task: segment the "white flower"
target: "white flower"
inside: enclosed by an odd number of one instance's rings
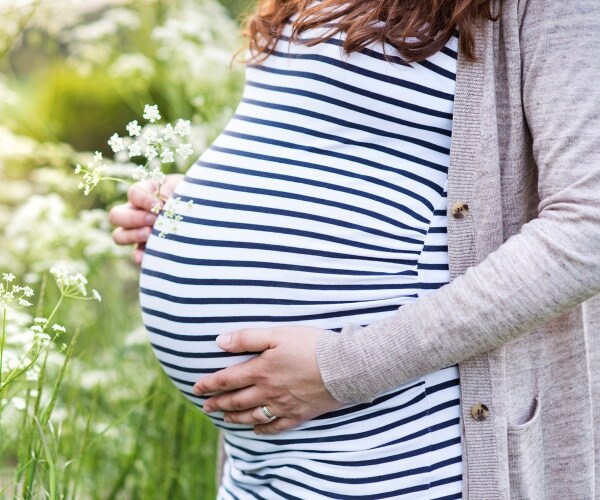
[[[148,173],[145,167],[141,166],[137,166],[139,167],[136,167],[132,174],[133,179],[137,181],[141,181],[147,178],[148,177]]]
[[[77,164],[74,170],[75,175],[77,175],[81,173],[82,169],[81,165],[79,164]]]
[[[140,135],[142,129],[140,125],[138,124],[137,120],[134,120],[127,125],[126,128],[128,132],[131,137],[136,137]]]
[[[175,161],[174,159],[174,155],[172,151],[168,149],[167,149],[163,151],[161,155],[161,159],[162,163],[171,163]]]
[[[178,147],[176,151],[179,156],[185,160],[186,159],[194,153],[193,148],[191,144],[187,143],[183,144],[182,144]]]
[[[65,333],[66,332],[66,328],[63,326],[58,324],[54,324],[52,327],[52,329],[53,331]]]
[[[139,142],[133,142],[128,148],[129,152],[129,156],[133,158],[134,157],[142,156],[142,148]]]
[[[16,278],[14,274],[10,273],[3,273],[3,280],[9,283],[13,281]]]
[[[115,133],[111,137],[108,142],[109,147],[110,146],[114,153],[118,153],[124,149],[125,148],[125,144],[124,140]]]
[[[153,146],[147,146],[144,152],[144,154],[148,160],[149,161],[151,161],[157,157],[158,155],[157,149]]]
[[[103,157],[101,152],[97,151],[94,154],[94,159],[93,157],[94,162],[98,163],[103,161]]]
[[[51,338],[48,334],[42,333],[37,333],[35,336],[36,341],[44,345],[48,344],[51,340]]]
[[[170,141],[174,139],[175,137],[175,131],[171,124],[167,124],[164,128],[163,133],[163,139],[166,141]]]
[[[157,105],[150,106],[152,105],[146,105],[144,111],[143,117],[151,123],[153,123],[161,119],[161,116],[158,109]]]
[[[150,144],[158,142],[159,140],[158,131],[157,133],[156,127],[147,127],[144,131],[143,136],[147,143]]]
[[[41,326],[37,325],[32,325],[30,329],[35,333],[37,334],[41,334],[43,330]]]
[[[20,290],[23,292],[24,296],[29,298],[33,296],[34,294],[34,292],[32,288],[28,286],[23,286],[25,287],[20,287]]]
[[[101,296],[97,290],[93,289],[92,292],[92,294],[93,298],[99,302],[103,301],[102,300]]]
[[[165,179],[165,174],[159,169],[161,168],[156,168],[151,171],[150,170],[149,176],[152,180],[160,185]]]
[[[18,299],[18,304],[23,307],[27,307],[32,306],[32,303],[22,298]]]
[[[191,122],[188,120],[184,120],[180,119],[176,124],[174,131],[177,134],[181,137],[186,137],[190,135],[191,131]]]
[[[44,325],[48,323],[48,319],[43,317],[37,317],[32,321],[37,324]]]

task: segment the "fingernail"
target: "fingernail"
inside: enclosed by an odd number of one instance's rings
[[[156,220],[156,216],[152,214],[147,214],[145,218],[145,222],[148,224],[153,224]]]
[[[194,386],[192,389],[193,394],[197,396],[200,396],[201,394],[200,390],[196,387]]]
[[[231,335],[229,334],[222,334],[217,337],[216,341],[218,346],[223,349],[227,349],[230,346],[231,342]]]

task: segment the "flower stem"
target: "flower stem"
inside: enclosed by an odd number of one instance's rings
[[[6,333],[7,311],[6,307],[3,312],[2,331],[2,335],[0,343],[0,387],[2,387],[2,378],[3,358],[4,347],[5,341]]]

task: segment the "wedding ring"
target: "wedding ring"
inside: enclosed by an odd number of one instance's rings
[[[262,412],[267,418],[272,419],[276,418],[268,409],[266,406],[262,406],[261,409]]]

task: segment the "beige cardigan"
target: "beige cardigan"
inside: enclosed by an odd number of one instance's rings
[[[456,218],[449,211],[448,228],[451,283],[409,305],[404,305],[394,316],[364,328],[348,324],[340,334],[329,333],[320,337],[317,355],[323,379],[334,396],[342,402],[370,401],[379,393],[434,370],[459,362],[462,392],[465,499],[482,500],[514,498],[572,500],[600,498],[600,451],[600,188],[600,0],[504,0],[500,21],[483,23],[477,38],[478,61],[470,64],[459,54],[448,193],[449,205],[469,205],[464,218]],[[482,402],[490,411],[481,411]]]

